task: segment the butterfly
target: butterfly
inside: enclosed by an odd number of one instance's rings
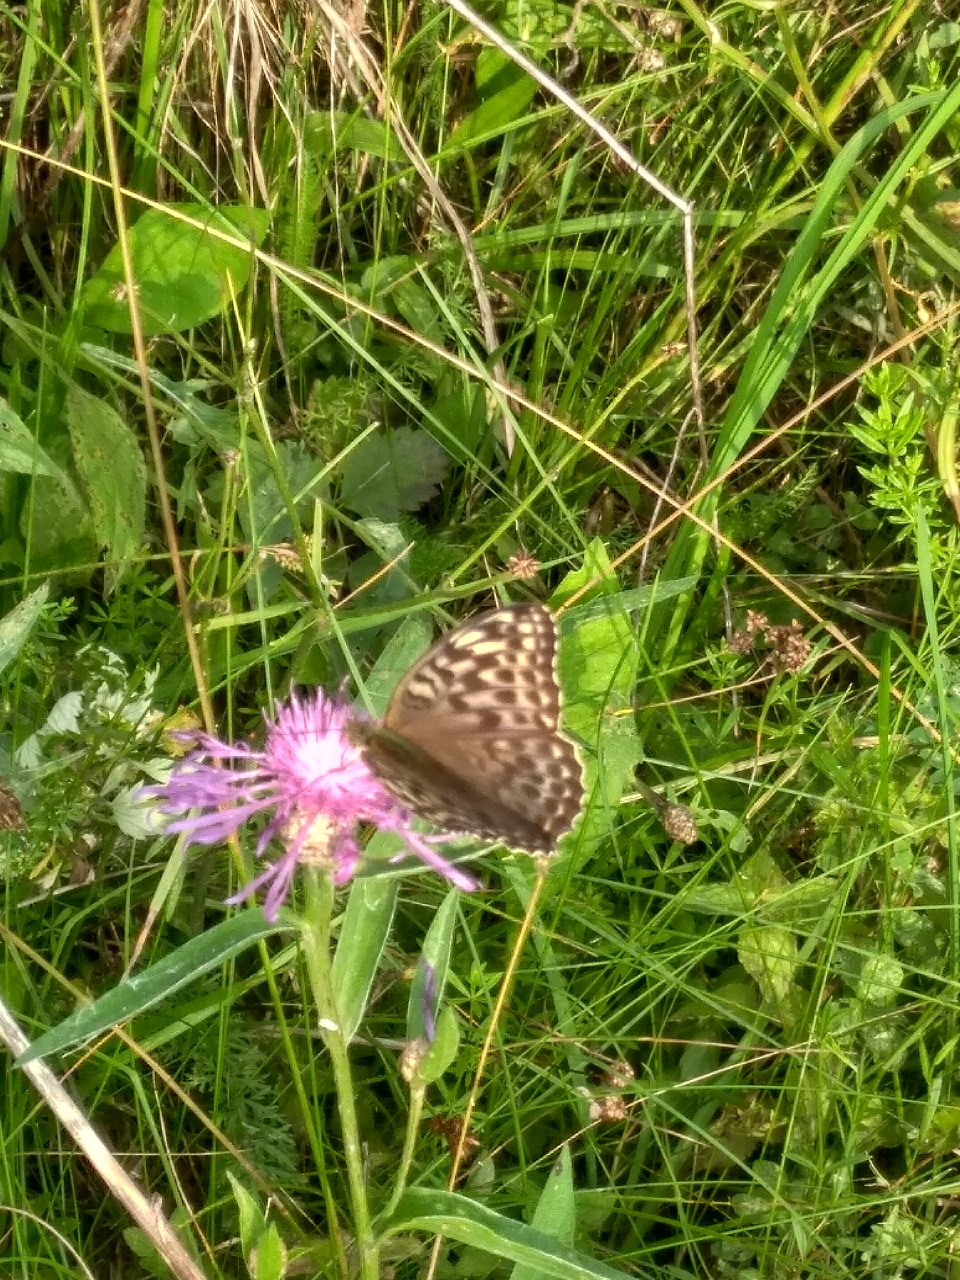
[[[469,833],[529,851],[553,852],[558,839],[572,827],[584,802],[582,767],[573,743],[560,730],[561,692],[556,672],[557,630],[554,614],[540,604],[516,604],[479,615],[446,634],[406,673],[391,698],[381,725],[356,724],[358,744],[370,769],[393,795],[424,819],[452,833]]]

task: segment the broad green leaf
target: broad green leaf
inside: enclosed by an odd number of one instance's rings
[[[561,658],[564,676],[569,678],[578,698],[606,699],[615,694],[619,702],[628,705],[636,683],[637,647],[634,629],[624,607],[622,594],[612,570],[606,548],[600,539],[595,539],[586,549],[583,566],[565,577],[554,598],[561,603],[588,585],[593,588],[586,600],[572,607],[570,624],[563,617],[564,643]]]
[[[424,430],[401,427],[395,430],[371,432],[347,456],[341,469],[341,500],[344,505],[362,516],[375,516],[382,520],[392,520],[404,512],[412,512],[435,496],[449,469],[449,458],[441,446]]]
[[[61,478],[62,471],[37,443],[29,429],[4,399],[0,396],[0,472],[5,472]]]
[[[408,614],[386,644],[371,673],[364,682],[365,696],[374,715],[383,716],[390,696],[402,677],[417,659],[425,653],[433,638],[433,629],[428,615],[423,611]]]
[[[49,585],[44,583],[12,608],[0,621],[0,674],[8,667],[26,643],[40,616],[49,594]]]
[[[864,1003],[876,1009],[886,1008],[892,1005],[903,989],[906,976],[904,966],[891,955],[878,954],[866,958],[862,966],[857,988],[857,996]]]
[[[267,1228],[267,1221],[257,1201],[228,1169],[227,1176],[231,1190],[237,1203],[241,1245],[244,1257],[249,1258],[257,1242]]]
[[[745,928],[740,932],[737,949],[738,958],[745,969],[757,983],[765,1002],[775,1009],[780,1009],[789,996],[799,961],[796,937],[792,931],[780,925],[765,925]]]
[[[440,345],[444,338],[444,329],[438,308],[430,292],[416,278],[407,278],[398,283],[388,296],[399,314],[412,331]]]
[[[425,1036],[424,1012],[427,966],[432,969],[434,976],[435,998],[439,1007],[442,1001],[448,974],[453,939],[457,923],[459,907],[459,890],[451,889],[433,918],[424,941],[419,964],[411,986],[407,1012],[406,1031],[408,1040],[420,1039]]]
[[[253,1280],[283,1280],[286,1270],[286,1253],[275,1223],[270,1223],[258,1241],[252,1253],[247,1259],[247,1265]]]
[[[145,211],[129,229],[128,236],[138,294],[137,299],[145,334],[179,333],[213,318],[247,285],[253,260],[252,249],[260,244],[269,226],[269,211],[232,205],[214,209],[198,204],[182,203]],[[132,333],[120,245],[115,246],[80,293],[85,323],[114,333]],[[223,236],[244,244],[229,243]]]
[[[38,1038],[18,1060],[22,1063],[61,1052],[131,1019],[263,938],[284,930],[287,926],[267,922],[261,910],[256,908],[240,912],[194,938],[154,965],[125,979],[92,1003],[80,1009]]]
[[[76,567],[96,564],[100,545],[96,537],[89,506],[73,474],[62,472],[58,477],[37,476],[32,485],[32,501],[22,509],[20,522],[22,535],[30,545],[32,566],[46,570],[66,569],[69,575],[67,581],[87,581],[89,571]],[[61,588],[66,584],[62,574],[58,579]]]
[[[668,582],[659,580],[652,584],[619,591],[614,595],[602,595],[579,601],[564,612],[565,625],[572,628],[590,619],[610,616],[612,609],[624,614],[647,608],[653,600],[658,603],[688,593],[699,580],[692,576]],[[566,579],[562,591],[567,594],[566,588],[571,585],[570,579]]]
[[[475,456],[483,456],[482,448],[489,435],[489,424],[484,386],[467,383],[465,379],[457,381],[450,375],[441,379],[439,390],[430,409],[430,419],[437,425],[442,439],[454,462],[459,465],[472,466]]]
[[[463,149],[478,139],[497,136],[516,126],[524,116],[536,93],[537,87],[533,79],[510,59],[493,49],[484,49],[478,57],[476,74],[478,102],[448,137],[443,149],[444,155]]]
[[[370,550],[361,553],[352,559],[347,575],[350,586],[364,584],[363,596],[372,617],[384,606],[397,608],[401,617],[394,616],[394,622],[409,612],[411,579],[409,562],[410,540],[398,523],[382,521],[373,517],[366,517],[355,521],[354,530],[357,536]],[[379,621],[374,619],[372,625],[383,625],[382,613]]]
[[[576,1213],[571,1157],[568,1146],[563,1144],[558,1158],[552,1166],[533,1215],[532,1226],[565,1245],[572,1246],[575,1237]],[[540,1272],[524,1264],[518,1264],[513,1271],[511,1280],[538,1280]]]
[[[403,152],[394,132],[385,123],[360,113],[352,114],[341,112],[312,112],[307,117],[302,131],[305,147],[312,156],[324,158],[338,150],[351,149],[389,162],[403,159]]]
[[[632,713],[632,699],[637,677],[638,654],[636,638],[603,544],[598,539],[588,547],[582,568],[566,576],[557,593],[561,600],[592,584],[593,594],[561,617],[562,636],[560,666],[565,697],[564,722],[574,736],[585,743],[585,781],[588,804],[577,842],[581,848],[589,841],[604,838],[609,830],[609,817],[632,782],[641,751]]]
[[[745,902],[753,903],[762,897],[766,911],[766,902],[790,885],[772,853],[766,849],[760,849],[757,853],[745,859],[736,872],[733,882],[742,889]]]
[[[699,914],[740,917],[744,915],[746,907],[752,903],[751,895],[746,892],[742,884],[725,882],[718,884],[708,884],[685,892],[682,899],[684,909]]]
[[[143,1269],[143,1274],[157,1277],[157,1280],[169,1280],[171,1275],[169,1261],[158,1252],[155,1241],[138,1227],[127,1227],[122,1232],[124,1241]],[[199,1263],[198,1250],[194,1235],[195,1222],[191,1213],[184,1206],[176,1206],[169,1216],[168,1221],[183,1247]]]
[[[412,330],[439,343],[443,341],[443,330],[440,322],[437,302],[419,280],[420,265],[417,259],[409,255],[396,255],[379,259],[366,270],[361,278],[361,294],[383,310],[395,310]]]
[[[446,1072],[456,1059],[460,1044],[460,1027],[456,1013],[448,1003],[441,1009],[438,1017],[435,1038],[421,1061],[417,1073],[420,1083],[429,1084],[440,1079]]]
[[[700,914],[728,916],[745,918],[761,900],[764,917],[768,923],[791,925],[795,933],[810,928],[813,919],[821,919],[837,900],[837,878],[828,874],[793,883],[786,878],[770,854],[764,851],[745,860],[730,879],[720,882],[697,884],[683,892],[683,906],[685,910]],[[723,832],[723,825],[713,822],[714,828]]]
[[[413,1189],[404,1194],[395,1210],[386,1221],[379,1224],[381,1236],[394,1235],[402,1231],[416,1231],[442,1235],[483,1250],[493,1255],[528,1267],[539,1276],[567,1280],[624,1280],[627,1274],[595,1260],[537,1229],[500,1214],[489,1208],[456,1193]]]
[[[636,36],[627,37],[607,15],[602,5],[557,4],[555,0],[508,0],[498,12],[497,26],[505,37],[518,44],[538,61],[555,55],[558,46],[564,45],[581,53],[587,49],[602,49],[608,52],[633,55],[636,51]]]
[[[358,878],[352,884],[340,931],[332,968],[332,984],[337,1005],[339,1026],[345,1042],[349,1042],[355,1034],[364,1014],[372,985],[391,929],[399,884],[396,878],[382,876]],[[378,832],[370,843],[369,855],[376,856],[378,843],[386,843],[390,838]]]
[[[106,572],[108,593],[119,579],[123,571],[140,551],[144,535],[147,472],[137,438],[111,405],[73,385],[67,392],[65,410],[76,467],[86,491],[97,539],[109,561]]]

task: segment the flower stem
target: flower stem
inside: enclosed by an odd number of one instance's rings
[[[410,1087],[410,1104],[403,1151],[393,1192],[380,1214],[381,1221],[389,1219],[400,1200],[404,1192],[415,1152],[419,1131],[419,1123],[425,1099],[426,1086],[421,1084]]]
[[[332,950],[331,939],[334,893],[331,874],[320,868],[305,867],[305,878],[307,908],[303,924],[304,954],[318,1016],[320,1034],[329,1053],[337,1096],[359,1266],[360,1280],[380,1280],[379,1252],[373,1231],[364,1176],[363,1157],[347,1043],[344,1038],[331,975]]]

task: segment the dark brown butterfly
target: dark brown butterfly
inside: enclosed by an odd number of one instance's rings
[[[556,671],[557,633],[555,618],[545,606],[520,603],[480,615],[443,636],[405,675],[392,697],[381,725],[357,725],[357,737],[369,767],[394,795],[424,819],[451,832],[476,834],[520,849],[549,852],[576,821],[583,802],[582,767],[573,744],[560,730],[561,693]]]

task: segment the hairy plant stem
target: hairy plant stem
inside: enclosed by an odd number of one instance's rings
[[[426,1084],[411,1085],[410,1096],[410,1105],[403,1150],[393,1191],[380,1216],[380,1220],[388,1220],[396,1208],[405,1190],[419,1135],[419,1123],[425,1099]]]
[[[321,868],[306,868],[305,880],[307,905],[303,931],[304,953],[318,1018],[320,1034],[330,1056],[338,1102],[358,1259],[358,1274],[362,1280],[380,1280],[379,1251],[373,1231],[364,1176],[362,1151],[348,1051],[349,1047],[344,1038],[331,975],[332,952],[331,933],[334,899],[332,876]]]

